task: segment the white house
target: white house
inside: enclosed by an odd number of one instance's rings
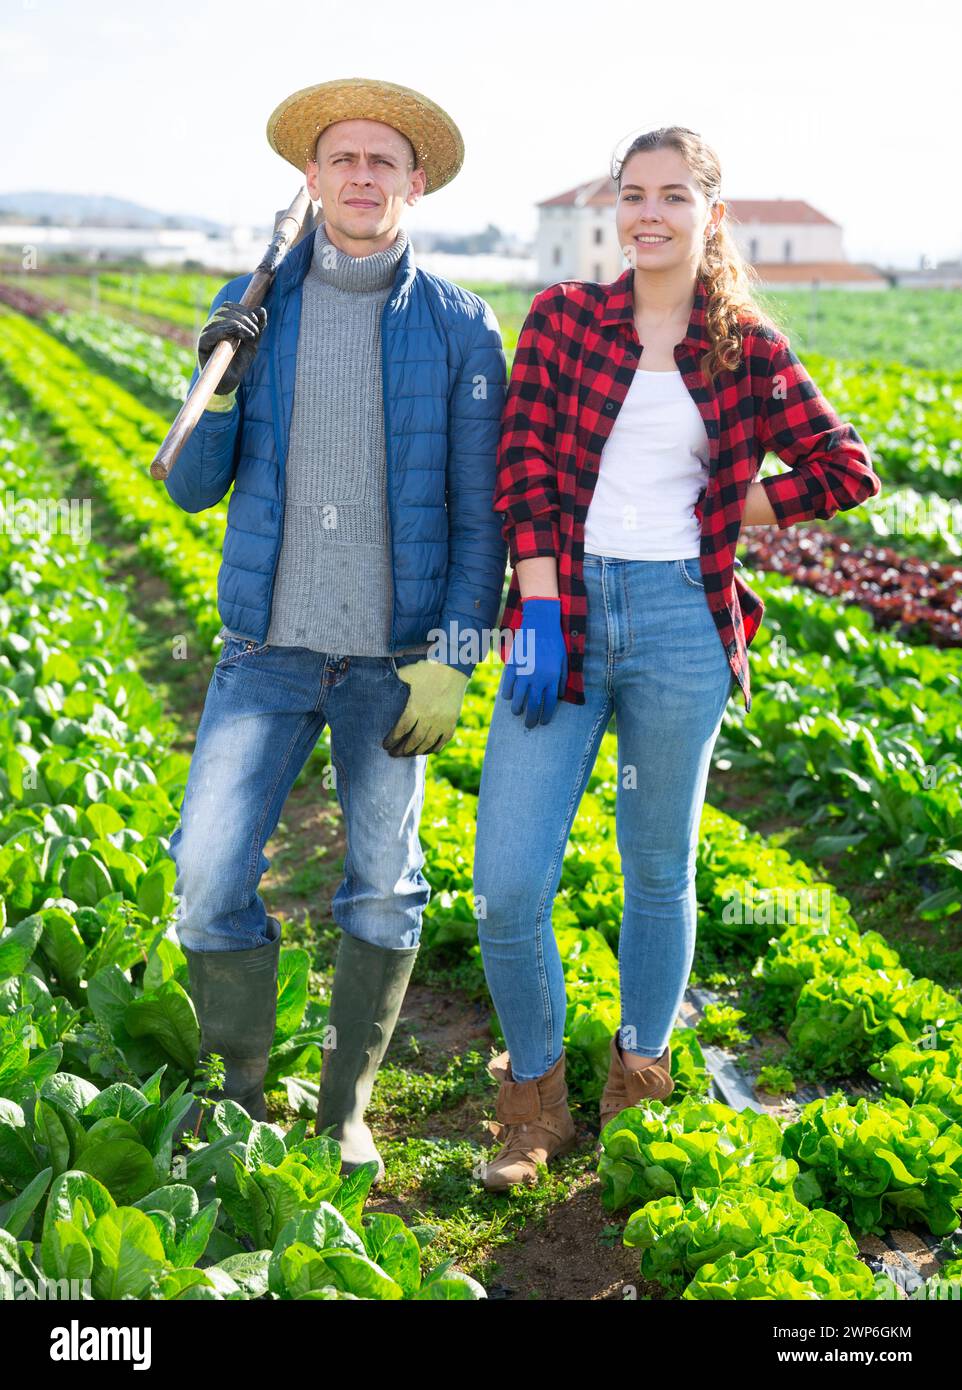
[[[726,200],[726,216],[742,255],[758,273],[760,288],[810,287],[816,283],[841,288],[885,288],[889,281],[872,266],[847,261],[844,250],[842,227],[801,199],[759,200]],[[607,174],[540,202],[536,250],[539,281],[545,285],[568,279],[611,281],[623,272],[627,263],[619,247],[615,225],[616,184]]]

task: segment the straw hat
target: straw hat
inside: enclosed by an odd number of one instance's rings
[[[372,79],[350,78],[330,81],[302,89],[289,96],[274,109],[267,123],[267,138],[272,148],[302,172],[306,163],[314,158],[317,138],[327,126],[342,120],[365,119],[383,122],[405,135],[414,148],[418,163],[426,172],[425,194],[436,191],[455,177],[463,162],[464,146],[460,132],[447,113],[421,93],[400,85]]]

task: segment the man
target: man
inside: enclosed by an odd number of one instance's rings
[[[170,841],[179,898],[177,928],[202,1029],[202,1051],[226,1057],[225,1094],[266,1119],[263,1086],[274,1029],[280,924],[267,916],[256,886],[270,861],[262,854],[294,782],[327,722],[347,842],[344,877],[332,905],[341,929],[330,1010],[332,1047],[325,1051],[315,1132],[330,1131],[341,1145],[343,1171],[380,1157],[363,1117],[378,1067],[390,1041],[418,949],[421,916],[430,896],[418,835],[427,753],[439,751],[453,735],[467,682],[497,620],[507,554],[491,502],[506,370],[497,319],[483,299],[417,268],[401,220],[404,209],[454,178],[464,157],[460,133],[447,115],[417,91],[378,81],[348,78],[297,91],[278,106],[267,124],[270,145],[301,171],[324,219],[286,255],[261,311],[237,304],[251,276],[239,276],[220,289],[198,343],[200,366],[223,337],[240,340],[227,374],[166,482],[172,500],[191,512],[216,505],[233,485],[217,593],[224,648],[207,692],[178,828]]]

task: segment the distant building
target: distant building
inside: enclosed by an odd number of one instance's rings
[[[919,268],[914,270],[898,270],[893,272],[893,278],[899,287],[928,289],[934,288],[962,290],[962,260],[942,260],[933,266],[927,263],[927,258],[923,258]]]
[[[810,287],[817,283],[839,288],[869,289],[886,288],[890,280],[873,266],[848,261],[844,253],[841,227],[803,200],[733,200],[726,202],[726,215],[742,255],[758,273],[760,288]],[[615,223],[616,185],[608,175],[579,185],[538,204],[539,220],[536,249],[539,282],[547,285],[567,278],[608,282],[622,273],[627,263],[618,244]]]
[[[223,237],[192,229],[132,228],[2,223],[0,227],[0,255],[6,261],[21,260],[32,251],[40,267],[53,258],[69,254],[94,263],[110,263],[125,257],[138,257],[151,266],[173,266],[189,260],[210,268],[236,273],[254,269],[271,235],[267,229],[234,228]]]

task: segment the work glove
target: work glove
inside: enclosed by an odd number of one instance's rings
[[[265,307],[248,308],[229,300],[221,304],[204,325],[199,336],[197,354],[201,371],[205,366],[211,353],[218,343],[226,339],[238,339],[240,344],[215,391],[215,395],[227,396],[235,391],[254,358],[259,338],[267,322],[267,311]]]
[[[423,659],[400,668],[397,673],[400,679],[410,686],[407,703],[394,727],[381,743],[393,758],[439,752],[454,734],[469,678],[452,666],[430,659]]]
[[[512,701],[512,712],[517,715],[524,713],[527,728],[549,723],[567,682],[568,658],[560,621],[560,598],[529,598],[523,600],[521,622],[515,632],[502,683],[501,694]]]
[[[212,395],[205,407],[205,412],[223,413],[227,413],[232,410],[236,400],[236,389],[225,395],[220,395],[216,394]]]

